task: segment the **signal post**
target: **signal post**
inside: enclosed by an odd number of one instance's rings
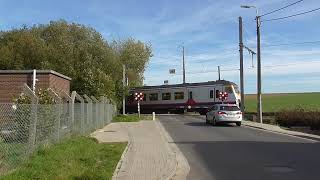
[[[141,92],[137,93],[136,91],[135,95],[135,99],[137,102],[138,116],[140,119],[140,101],[142,101],[144,96],[145,95]]]

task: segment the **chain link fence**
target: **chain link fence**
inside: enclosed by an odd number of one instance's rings
[[[31,155],[38,147],[60,142],[62,139],[74,136],[88,135],[95,130],[103,127],[107,124],[111,122],[112,118],[116,115],[116,106],[103,97],[99,100],[91,101],[90,97],[83,98],[79,95],[76,95],[72,101],[63,103],[55,104],[12,104],[13,103],[0,104],[0,175],[4,174],[15,168]]]

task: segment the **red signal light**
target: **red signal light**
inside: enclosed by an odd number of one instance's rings
[[[138,92],[140,93],[136,92],[135,95],[135,100],[138,101],[143,101],[143,96],[144,96],[142,92]]]

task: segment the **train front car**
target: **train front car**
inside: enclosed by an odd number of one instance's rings
[[[153,112],[162,113],[182,113],[187,111],[190,112],[198,112],[201,114],[205,114],[209,108],[210,108],[215,104],[227,103],[230,104],[237,104],[239,107],[240,101],[240,95],[238,87],[235,83],[229,81],[222,80],[218,81],[213,81],[197,83],[190,83],[170,85],[150,86],[146,86],[134,88],[130,89],[130,94],[127,98],[127,102],[126,106],[129,113],[133,113],[137,112],[137,103],[134,98],[135,93],[144,93],[144,99],[140,103],[142,113],[149,113]]]
[[[188,87],[188,91],[192,96],[189,95],[189,99],[187,103],[192,101],[192,104],[187,104],[188,106],[188,111],[194,111],[198,112],[202,115],[205,115],[208,110],[209,109],[215,104],[237,104],[239,107],[240,99],[240,94],[238,90],[238,86],[234,83],[229,81],[223,80],[219,80],[221,81],[211,81],[204,83],[197,83],[196,86],[190,86]]]

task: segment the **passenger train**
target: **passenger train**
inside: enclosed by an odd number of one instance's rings
[[[129,113],[137,113],[137,102],[135,99],[135,93],[139,93],[142,92],[144,96],[142,101],[140,101],[140,108],[141,113],[149,113],[153,112],[160,113],[182,113],[188,111],[198,112],[201,114],[205,114],[209,108],[216,104],[226,103],[233,104],[241,105],[240,98],[240,93],[236,84],[232,82],[224,80],[219,80],[215,81],[211,81],[198,83],[189,83],[170,85],[148,86],[138,87],[130,89],[129,94],[126,100],[126,111]],[[219,93],[224,92],[228,93],[228,97],[224,101],[219,98]]]

